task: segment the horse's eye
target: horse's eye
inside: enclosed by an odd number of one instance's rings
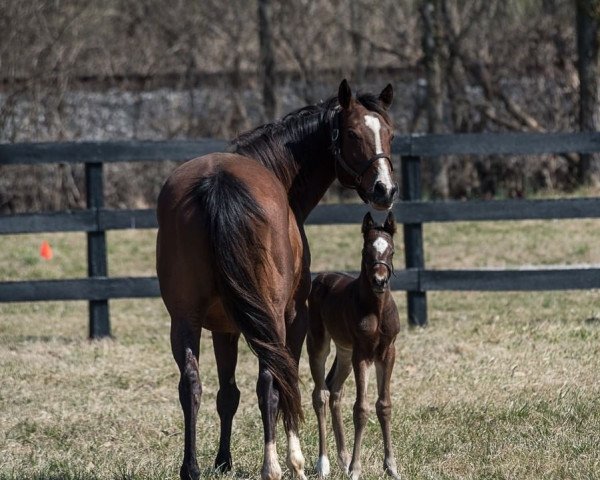
[[[359,137],[357,133],[351,130],[349,130],[348,133],[349,138],[353,140],[355,140],[359,139]]]

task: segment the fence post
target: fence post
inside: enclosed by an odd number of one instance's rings
[[[419,156],[401,156],[401,163],[402,189],[402,197],[403,201],[416,201],[421,200],[421,161]],[[424,260],[422,226],[421,222],[416,224],[403,224],[405,256],[405,265],[407,269],[411,268],[420,270],[424,269]],[[407,305],[408,321],[411,326],[421,326],[423,327],[427,325],[427,301],[425,291],[407,291]]]
[[[98,231],[87,232],[87,245],[88,277],[107,277],[107,272],[106,231]],[[99,162],[85,163],[86,193],[87,208],[95,210],[102,208],[104,204],[103,179],[103,164]],[[89,337],[93,339],[98,338],[106,337],[111,335],[110,329],[109,308],[107,299],[89,301]]]

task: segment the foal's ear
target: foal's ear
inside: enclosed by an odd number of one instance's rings
[[[382,91],[379,96],[379,100],[381,104],[385,110],[388,110],[391,105],[394,95],[393,88],[391,84],[388,84]]]
[[[375,227],[375,223],[369,211],[363,218],[362,229],[362,234],[364,235],[369,231]]]
[[[385,231],[389,233],[393,236],[396,232],[397,228],[396,223],[393,212],[391,210],[388,214],[383,227]]]
[[[350,105],[352,98],[352,92],[348,83],[346,79],[343,79],[339,86],[338,93],[338,99],[340,106],[344,109],[348,109]]]

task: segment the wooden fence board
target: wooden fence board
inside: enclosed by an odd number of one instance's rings
[[[194,141],[184,140],[162,141],[123,141],[89,142],[0,144],[0,164],[14,164],[124,162],[177,160],[182,161],[213,152],[226,151],[229,144],[226,140],[200,139]],[[398,136],[393,144],[393,153],[403,155],[418,156],[469,155],[535,155],[547,153],[591,153],[600,151],[600,133],[596,132],[586,133],[492,133],[470,134],[425,135]]]
[[[78,142],[62,143],[34,143],[0,144],[0,164],[35,164],[58,163],[98,163],[152,161],[161,161],[170,160],[183,161],[209,153],[226,150],[229,143],[223,140],[206,139],[195,141],[161,141],[157,142],[143,141]]]
[[[600,218],[600,198],[577,198],[571,199],[529,200],[451,201],[419,202],[397,202],[393,208],[397,223],[410,224],[437,222],[518,220],[543,219],[567,219]],[[154,209],[127,209],[123,210],[99,209],[78,211],[7,215],[0,216],[0,234],[83,231],[88,232],[105,230],[157,228],[156,214]],[[308,218],[307,224],[312,225],[339,224],[360,224],[368,207],[362,204],[327,204],[317,206]]]
[[[421,271],[419,281],[422,289],[428,291],[542,291],[565,290],[600,289],[600,268],[558,268],[532,270],[427,270]]]

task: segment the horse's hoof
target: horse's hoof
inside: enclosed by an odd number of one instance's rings
[[[330,474],[330,463],[328,457],[325,455],[321,455],[323,456],[320,456],[316,464],[316,472],[319,478],[323,479],[324,478],[328,477]]]
[[[232,461],[231,457],[217,457],[214,464],[214,469],[215,469],[217,473],[223,474],[228,472],[232,470]]]
[[[180,470],[180,480],[200,480],[200,472],[197,464],[193,464],[189,465],[183,464]]]

